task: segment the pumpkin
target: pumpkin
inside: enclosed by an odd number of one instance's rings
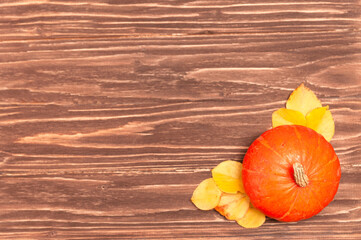
[[[288,222],[297,221],[309,218],[317,214],[332,201],[338,189],[341,173],[339,160],[332,146],[322,135],[311,129],[303,126],[295,125],[281,125],[265,132],[252,143],[247,152],[243,161],[242,176],[245,192],[248,196],[253,206],[258,209],[266,215],[277,220]]]

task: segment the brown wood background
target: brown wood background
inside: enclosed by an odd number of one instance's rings
[[[361,44],[360,39],[361,5],[359,0],[240,0],[211,1],[207,0],[96,0],[92,1],[78,0],[45,1],[1,0],[0,5],[0,239],[295,239],[361,239]],[[342,164],[342,177],[339,189],[334,201],[318,215],[308,220],[296,223],[282,223],[268,219],[260,229],[244,229],[213,211],[204,212],[196,209],[189,200],[194,189],[200,181],[210,176],[210,170],[223,160],[241,160],[251,142],[264,131],[271,127],[271,113],[284,105],[289,93],[302,82],[312,89],[324,104],[329,104],[336,123],[336,133],[332,142]]]

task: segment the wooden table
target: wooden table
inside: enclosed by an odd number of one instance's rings
[[[222,1],[141,0],[47,1],[5,0],[0,2],[0,206],[0,239],[237,239],[361,239],[361,85],[360,2],[355,0],[245,1],[228,0]],[[270,219],[259,229],[243,229],[234,222],[227,221],[214,211],[198,211],[189,200],[198,182],[210,176],[210,170],[223,160],[241,160],[251,142],[264,131],[271,128],[271,113],[283,106],[290,92],[302,82],[312,89],[325,105],[329,105],[336,124],[336,132],[332,144],[341,161],[342,177],[339,190],[333,202],[318,215],[308,220],[295,223],[281,223]]]

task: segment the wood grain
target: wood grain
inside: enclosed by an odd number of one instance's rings
[[[0,2],[0,207],[0,239],[296,239],[361,239],[361,161],[361,85],[360,2],[355,0],[337,1],[272,1],[206,1],[202,0],[172,1],[159,0],[105,1],[5,1]],[[340,187],[334,201],[318,215],[308,220],[295,223],[282,223],[269,219],[261,228],[252,230],[242,229],[235,223],[226,221],[214,211],[205,212],[196,209],[189,200],[194,189],[200,181],[210,176],[210,170],[220,162],[228,159],[241,161],[250,143],[260,134],[271,127],[271,113],[284,105],[289,93],[304,81],[331,110],[336,123],[336,133],[332,143],[341,161],[342,175]]]

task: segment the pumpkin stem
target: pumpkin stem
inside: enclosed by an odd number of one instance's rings
[[[306,187],[308,185],[309,181],[308,177],[305,173],[303,167],[300,163],[295,163],[293,164],[294,176],[295,182],[296,182],[298,186],[302,187]]]

